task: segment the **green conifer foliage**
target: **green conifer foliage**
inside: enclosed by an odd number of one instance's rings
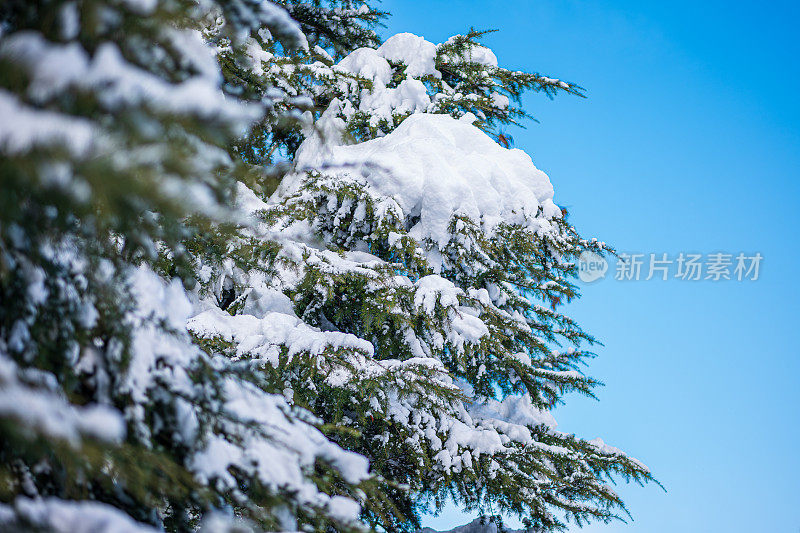
[[[535,530],[564,530],[564,517],[581,524],[591,519],[611,520],[627,510],[607,483],[614,475],[641,483],[653,479],[645,466],[599,440],[589,441],[558,431],[548,411],[572,392],[590,395],[597,382],[581,371],[595,341],[558,307],[577,296],[575,261],[582,252],[607,253],[605,244],[582,238],[553,203],[549,181],[523,155],[492,142],[483,134],[527,116],[517,105],[524,90],[582,95],[580,87],[553,78],[502,69],[491,51],[476,42],[481,34],[473,31],[436,45],[411,34],[396,35],[377,47],[360,47],[335,62],[325,61],[308,70],[307,88],[324,108],[308,113],[292,151],[293,168],[268,203],[241,188],[240,204],[253,217],[240,241],[246,252],[219,265],[203,284],[209,299],[227,302],[189,324],[199,338],[225,339],[228,357],[270,370],[260,384],[267,391],[278,390],[325,421],[330,438],[345,448],[366,456],[391,505],[365,501],[364,520],[385,530],[412,530],[419,526],[420,511],[440,506],[448,496],[466,508],[488,515],[516,514]],[[516,165],[538,189],[529,210],[502,196],[509,206],[499,221],[496,213],[455,209],[444,217],[421,197],[409,200],[406,191],[418,187],[417,178],[441,160],[468,158],[473,151],[479,159]],[[461,175],[464,181],[497,180],[488,169],[484,175]],[[427,154],[426,147],[444,139],[440,153]],[[458,135],[470,140],[464,144],[444,142]],[[267,260],[248,264],[243,258],[259,255]]]
[[[0,182],[0,526],[21,530],[66,531],[66,523],[110,524],[133,531],[235,530],[414,531],[424,511],[440,508],[447,498],[484,515],[517,514],[535,531],[564,530],[567,521],[610,520],[627,511],[607,482],[616,477],[643,483],[652,479],[646,467],[614,447],[558,431],[549,411],[571,392],[590,395],[598,383],[582,371],[596,341],[559,308],[578,295],[574,260],[583,252],[607,253],[605,244],[582,238],[554,202],[549,178],[499,136],[502,127],[529,118],[519,103],[525,91],[582,95],[582,88],[556,79],[502,68],[474,30],[436,45],[410,33],[381,40],[375,32],[385,13],[364,2],[224,0],[9,0],[0,5],[0,117]]]
[[[237,180],[246,178],[246,168],[231,149],[256,120],[277,120],[283,112],[272,103],[282,96],[257,93],[246,81],[223,76],[215,46],[224,47],[224,59],[242,65],[252,40],[268,33],[286,52],[308,46],[298,24],[276,5],[253,0],[195,2],[187,0],[9,0],[0,6],[0,295],[0,497],[4,527],[63,531],[75,522],[90,530],[96,526],[149,530],[145,523],[175,531],[189,530],[205,522],[232,528],[237,516],[264,528],[350,529],[357,525],[356,485],[366,478],[366,461],[338,448],[315,429],[316,420],[290,407],[282,396],[266,394],[229,366],[231,361],[210,358],[194,344],[184,325],[192,312],[195,254],[221,257],[236,214],[231,208]],[[185,285],[158,276],[181,276]],[[282,470],[273,467],[280,457]]]

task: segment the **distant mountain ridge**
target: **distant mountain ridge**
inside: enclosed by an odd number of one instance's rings
[[[484,520],[481,524],[481,518],[477,518],[470,523],[445,531],[440,531],[429,528],[423,528],[417,533],[525,533],[525,529],[512,529],[505,527],[500,532],[497,523]]]

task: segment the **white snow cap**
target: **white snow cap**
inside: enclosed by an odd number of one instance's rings
[[[387,61],[406,64],[406,77],[417,78],[429,75],[441,78],[441,74],[435,67],[435,60],[438,46],[421,37],[410,33],[401,33],[391,37],[377,49],[364,47],[357,49],[344,58],[337,64],[336,68],[352,73],[382,84],[387,85],[391,79],[391,67]]]
[[[419,78],[430,75],[441,79],[441,72],[435,68],[436,57],[440,47],[451,43],[460,36],[456,35],[437,45],[421,37],[411,33],[399,33],[386,40],[378,49],[360,48],[352,52],[337,64],[336,68],[379,82],[386,86],[391,78],[391,67],[388,62],[403,63],[406,67],[405,73],[408,78]],[[491,49],[480,45],[474,45],[469,48],[468,61],[490,67],[497,67],[499,62]],[[445,56],[444,60],[456,60],[456,58]]]
[[[548,229],[548,219],[560,216],[560,211],[553,202],[553,188],[547,175],[535,167],[530,157],[522,150],[504,148],[475,126],[442,114],[415,114],[406,119],[397,129],[385,137],[350,146],[333,146],[328,160],[329,168],[358,166],[365,182],[377,194],[393,198],[406,215],[420,215],[420,223],[410,232],[417,239],[430,239],[441,247],[446,245],[450,237],[448,226],[453,215],[463,215],[480,224],[488,233],[501,222],[517,224],[535,229]],[[305,161],[300,156],[297,167],[302,169],[317,168],[316,161]],[[292,192],[299,183],[289,183],[284,191]],[[540,206],[543,210],[544,218],[536,216]]]
[[[478,45],[470,46],[468,59],[472,62],[491,67],[498,67],[498,61],[496,56],[492,50],[486,47]],[[454,42],[461,35],[456,35],[451,37],[444,43],[437,46],[438,47]],[[447,59],[453,59],[451,56]]]
[[[377,50],[378,54],[389,60],[406,64],[406,76],[419,77],[427,75],[433,75],[437,78],[441,78],[441,73],[435,69],[435,59],[437,46],[421,37],[410,33],[399,33],[386,40]]]
[[[374,48],[358,48],[342,59],[336,66],[337,69],[354,74],[359,75],[374,82],[378,82],[384,86],[390,82],[391,78],[391,67],[384,57],[382,57]]]

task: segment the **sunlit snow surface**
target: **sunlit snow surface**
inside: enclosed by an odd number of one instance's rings
[[[547,219],[560,216],[560,211],[553,201],[553,188],[547,175],[535,167],[530,157],[521,150],[504,148],[479,129],[470,124],[470,116],[457,120],[443,114],[416,114],[405,120],[395,131],[384,137],[354,145],[326,146],[310,142],[301,149],[297,159],[298,168],[312,169],[322,167],[331,174],[347,173],[371,187],[376,193],[393,199],[404,213],[420,215],[420,224],[409,233],[418,240],[430,239],[444,246],[450,237],[448,226],[453,215],[463,215],[477,222],[489,233],[500,222],[538,228],[548,226]],[[295,180],[287,179],[281,187],[282,194],[294,191],[304,176],[297,173]],[[544,217],[536,217],[541,207]]]

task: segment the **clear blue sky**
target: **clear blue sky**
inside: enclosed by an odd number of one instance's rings
[[[618,281],[607,279],[585,287],[584,298],[567,309],[605,343],[589,372],[607,384],[597,392],[601,402],[574,397],[555,413],[561,429],[589,438],[599,436],[644,461],[667,488],[628,486],[619,487],[636,521],[583,528],[592,532],[743,532],[800,532],[800,350],[795,338],[798,328],[800,259],[797,236],[800,223],[800,39],[797,28],[800,2],[728,2],[452,1],[384,0],[383,6],[393,13],[384,35],[407,30],[437,42],[471,27],[501,30],[487,39],[503,66],[539,72],[578,83],[587,89],[588,99],[528,97],[527,109],[542,122],[513,133],[517,147],[526,150],[554,182],[557,202],[570,207],[572,220],[586,236],[596,236],[627,252],[760,252],[765,259],[757,282]],[[453,509],[426,523],[439,529],[467,520]]]

